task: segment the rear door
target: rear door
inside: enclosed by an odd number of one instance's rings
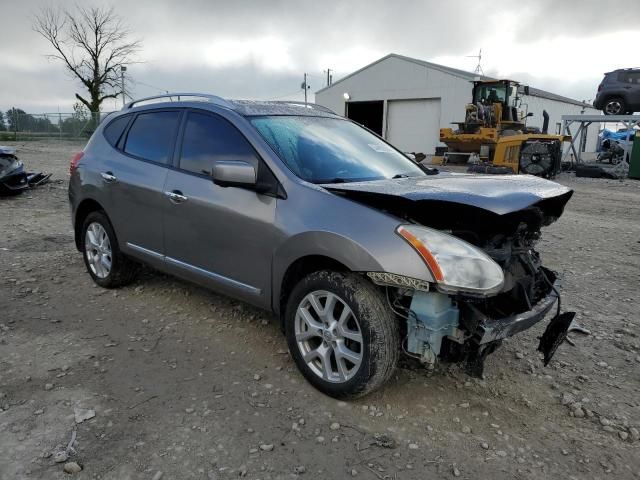
[[[164,231],[167,267],[173,273],[258,305],[268,307],[270,303],[270,284],[272,255],[278,234],[274,225],[276,198],[258,193],[252,190],[234,187],[224,187],[214,184],[211,174],[215,160],[241,160],[251,164],[257,169],[266,167],[251,145],[237,128],[223,117],[210,112],[191,110],[187,114],[178,148],[177,168],[168,172],[165,190],[170,196],[165,199]]]
[[[133,119],[127,131],[118,142],[117,153],[105,162],[102,174],[105,185],[109,192],[110,207],[108,214],[114,226],[121,250],[155,264],[162,264],[162,257],[164,250],[162,223],[163,208],[166,204],[163,189],[172,157],[182,111],[178,109],[144,111],[137,114]]]
[[[629,107],[635,111],[640,111],[640,71],[631,71],[628,74],[629,98]]]

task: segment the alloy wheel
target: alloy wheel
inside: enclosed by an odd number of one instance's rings
[[[612,115],[617,115],[621,113],[622,107],[621,103],[616,100],[615,100],[608,102],[605,106],[605,110],[607,114]]]
[[[343,383],[351,379],[358,371],[363,359],[363,338],[360,326],[351,308],[337,295],[329,291],[317,290],[306,295],[302,300],[297,308],[294,325],[296,342],[304,361],[313,373],[324,380],[333,383]]]
[[[106,278],[110,273],[112,265],[112,251],[109,238],[107,232],[100,223],[94,222],[88,225],[85,235],[85,253],[89,267],[94,275],[101,279]]]

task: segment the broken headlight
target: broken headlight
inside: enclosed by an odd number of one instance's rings
[[[456,237],[431,228],[413,225],[401,225],[396,230],[416,251],[421,257],[429,269],[440,291],[447,293],[455,293],[462,292],[485,295],[496,293],[501,290],[504,282],[504,275],[500,266],[480,249]]]

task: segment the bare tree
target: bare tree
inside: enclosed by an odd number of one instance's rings
[[[115,98],[120,94],[119,80],[120,70],[122,66],[133,62],[133,57],[141,46],[140,40],[130,40],[130,32],[113,8],[85,7],[77,5],[74,11],[49,8],[42,9],[35,19],[33,28],[51,44],[56,53],[47,57],[62,61],[70,73],[79,79],[88,92],[88,96],[75,93],[76,98],[93,113],[98,113],[104,99]]]

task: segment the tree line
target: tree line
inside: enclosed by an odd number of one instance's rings
[[[80,103],[74,104],[74,112],[69,116],[65,115],[65,118],[57,118],[58,122],[53,123],[49,116],[34,115],[30,114],[19,108],[12,108],[4,112],[0,110],[0,132],[44,132],[74,134],[78,134],[88,128],[91,118],[90,112]],[[56,117],[54,113],[51,117]]]

